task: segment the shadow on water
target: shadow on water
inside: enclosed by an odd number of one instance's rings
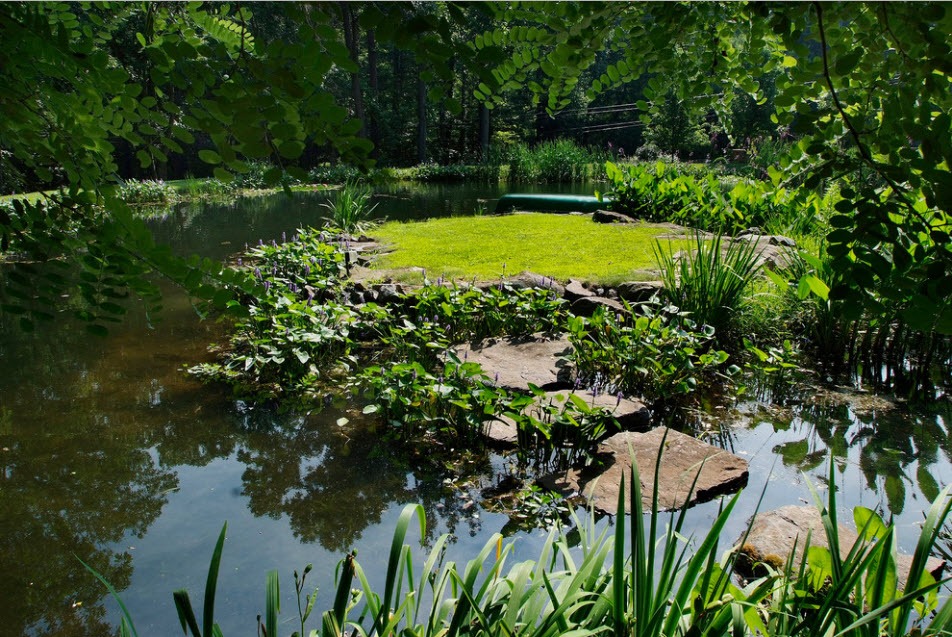
[[[226,324],[198,320],[186,297],[167,288],[163,314],[152,329],[138,307],[104,339],[92,338],[72,322],[54,323],[33,334],[21,333],[10,316],[0,321],[0,457],[0,620],[7,635],[103,635],[119,622],[116,609],[74,557],[79,555],[117,585],[135,618],[141,635],[172,634],[179,631],[170,591],[184,586],[200,597],[213,542],[225,519],[229,524],[218,602],[224,634],[248,634],[263,603],[264,572],[278,567],[284,577],[312,561],[322,590],[328,590],[340,554],[358,545],[364,566],[385,563],[394,521],[403,502],[423,502],[431,538],[444,531],[454,534],[453,559],[469,559],[489,536],[511,522],[506,515],[481,510],[477,491],[506,472],[506,460],[496,455],[470,457],[467,466],[434,460],[425,450],[394,454],[359,414],[330,407],[320,413],[296,414],[246,408],[217,387],[203,386],[182,372],[183,366],[211,359],[206,345],[224,340]],[[766,508],[808,500],[803,474],[822,485],[830,453],[837,459],[835,483],[843,508],[861,504],[895,516],[902,526],[915,527],[934,492],[951,479],[949,429],[952,418],[946,402],[920,412],[900,403],[846,401],[832,394],[818,394],[782,410],[752,401],[733,409],[711,409],[698,419],[708,438],[751,461],[751,480],[728,534],[739,531],[766,484]],[[305,224],[320,224],[320,194],[246,199],[232,204],[186,204],[151,221],[157,240],[171,243],[178,252],[224,258],[259,238],[278,238]],[[467,198],[491,200],[499,191],[459,186],[391,190],[377,211],[392,218],[457,214],[451,204]],[[545,531],[520,531],[515,558],[532,559]],[[716,512],[716,501],[692,509],[692,523],[701,528]],[[294,607],[287,594],[283,606]]]

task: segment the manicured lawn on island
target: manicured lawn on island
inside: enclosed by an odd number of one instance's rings
[[[656,267],[652,248],[659,236],[670,236],[673,229],[649,224],[595,224],[589,216],[530,213],[504,216],[460,217],[413,222],[389,222],[370,233],[382,243],[394,248],[394,252],[381,257],[375,265],[376,269],[397,271],[396,278],[401,278],[399,271],[417,267],[425,268],[429,279],[438,278],[492,280],[528,271],[565,281],[570,278],[610,284],[628,280],[643,280],[657,278],[652,272]],[[662,238],[665,249],[681,250],[688,242]]]

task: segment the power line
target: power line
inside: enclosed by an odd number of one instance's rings
[[[570,128],[561,128],[555,130],[559,132],[600,132],[638,127],[644,126],[644,123],[639,121],[627,121],[622,123],[617,122],[611,123],[590,125]]]

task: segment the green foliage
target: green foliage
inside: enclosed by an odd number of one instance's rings
[[[778,285],[791,310],[788,319],[791,333],[801,339],[803,349],[811,354],[815,360],[835,371],[847,369],[873,384],[894,391],[911,395],[928,395],[935,385],[934,375],[944,376],[952,363],[952,349],[949,338],[934,331],[922,332],[905,321],[907,305],[883,294],[876,311],[857,312],[845,299],[837,298],[830,291],[836,287],[841,274],[834,267],[830,254],[820,247],[819,255],[803,250],[798,252],[791,268],[783,273],[768,272],[769,277]]]
[[[419,563],[406,539],[412,525],[425,537],[425,515],[421,505],[406,505],[397,521],[381,587],[375,589],[353,551],[338,564],[333,605],[322,614],[321,628],[310,631],[316,637],[337,637],[348,630],[364,635],[414,634],[423,637],[462,637],[479,633],[524,637],[589,636],[602,633],[643,637],[735,634],[739,635],[800,636],[820,634],[857,634],[867,637],[899,637],[909,634],[942,635],[952,629],[952,599],[939,603],[937,592],[941,585],[926,570],[926,562],[950,513],[949,487],[937,495],[922,525],[905,588],[898,587],[896,528],[864,506],[852,511],[859,537],[853,547],[841,547],[834,488],[825,504],[813,490],[829,547],[807,546],[800,569],[790,559],[778,569],[766,564],[752,565],[741,546],[719,555],[720,537],[733,513],[739,494],[726,500],[703,537],[684,538],[686,507],[664,516],[658,507],[660,485],[654,480],[650,496],[643,494],[638,465],[634,461],[628,484],[620,484],[618,509],[632,514],[617,516],[613,532],[596,533],[593,515],[586,524],[571,515],[577,527],[570,532],[557,525],[549,533],[537,559],[508,564],[513,548],[495,534],[466,565],[442,561],[449,536],[438,537]],[[274,570],[266,578],[265,618],[267,635],[276,635],[280,621],[279,577]],[[213,554],[205,605],[205,628],[213,627],[214,592],[221,555],[223,534]],[[307,597],[304,609],[299,602],[305,580],[294,573],[301,636],[317,595]],[[761,566],[767,573],[740,584],[735,578],[735,567]],[[201,634],[192,612],[182,626],[196,637]],[[654,475],[664,457],[659,452]]]
[[[654,309],[649,305],[642,305],[632,312],[617,314],[599,310],[590,318],[574,317],[567,322],[574,351],[573,357],[580,377],[610,393],[621,392],[627,395],[638,395],[660,408],[693,392],[705,376],[718,373],[728,358],[727,353],[714,349],[714,329],[708,325],[699,327],[675,308]]]
[[[621,212],[649,220],[674,222],[703,230],[710,230],[733,234],[752,226],[763,226],[770,220],[780,217],[802,216],[811,210],[815,197],[807,197],[805,203],[794,193],[752,180],[720,179],[709,171],[701,175],[682,174],[677,168],[659,161],[654,164],[639,164],[619,166],[611,162],[606,162],[606,172],[611,188],[607,194],[612,200],[612,207]]]
[[[656,244],[655,254],[664,286],[661,293],[662,297],[699,324],[712,326],[720,338],[726,339],[733,335],[736,330],[738,316],[747,300],[747,295],[754,278],[762,271],[756,242],[743,240],[724,240],[721,234],[706,240],[701,233],[696,233],[693,247],[688,251],[676,255],[668,248]]]
[[[326,227],[345,234],[357,236],[363,234],[378,224],[369,220],[376,206],[370,203],[373,193],[372,189],[367,185],[354,181],[349,181],[330,195],[330,200],[322,205],[331,213],[324,218]]]
[[[119,188],[118,196],[125,202],[129,204],[167,204],[175,199],[175,190],[163,181],[146,181],[130,180],[123,183]]]
[[[358,181],[367,177],[355,166],[344,164],[325,164],[312,168],[307,174],[308,182],[312,183],[335,184],[344,184]]]
[[[532,148],[520,143],[506,150],[509,166],[507,180],[511,183],[567,183],[581,181],[593,176],[593,168],[605,160],[605,153],[581,147],[569,140],[562,139],[550,142],[543,142]]]
[[[782,403],[790,384],[796,380],[800,374],[799,360],[801,355],[794,347],[790,340],[784,340],[780,346],[765,345],[763,350],[756,346],[752,341],[745,337],[743,341],[744,349],[748,356],[748,361],[744,364],[745,377],[758,395],[764,396],[769,392],[771,402]],[[747,391],[747,387],[740,387],[737,394],[741,394]]]
[[[295,177],[265,161],[251,161],[242,167],[245,172],[239,172],[230,183],[238,188],[249,189],[265,189],[279,186],[285,188],[301,183],[300,179]],[[274,176],[276,172],[280,174],[277,181]]]
[[[652,115],[646,126],[644,136],[647,144],[651,144],[661,153],[680,159],[702,159],[711,154],[712,148],[711,138],[713,131],[695,114],[690,112],[672,91],[664,97],[662,102]]]

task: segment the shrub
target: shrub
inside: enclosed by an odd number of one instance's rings
[[[343,184],[365,180],[367,176],[361,172],[358,168],[347,164],[324,164],[313,168],[308,173],[308,180],[312,183],[335,184]]]
[[[128,180],[120,185],[118,194],[122,200],[129,204],[144,204],[169,203],[175,199],[175,193],[174,189],[163,181],[148,180],[144,181],[132,180]]]
[[[697,323],[712,326],[720,337],[731,336],[738,315],[746,301],[748,289],[761,269],[756,243],[751,241],[724,241],[721,235],[706,240],[700,233],[696,233],[694,248],[677,256],[656,242],[654,252],[664,286],[661,292],[663,298],[675,306]]]
[[[376,207],[370,203],[373,193],[372,189],[367,185],[354,181],[348,181],[339,189],[331,194],[328,202],[320,204],[331,213],[324,217],[326,227],[351,235],[357,235],[362,234],[376,225],[368,219]]]
[[[574,348],[573,358],[584,384],[596,386],[596,391],[641,396],[658,407],[670,405],[678,399],[694,392],[703,376],[719,372],[728,358],[727,353],[713,349],[714,328],[708,326],[698,327],[693,321],[671,308],[658,309],[650,305],[643,305],[628,314],[619,314],[598,310],[591,318],[573,317],[569,321],[570,340]]]

